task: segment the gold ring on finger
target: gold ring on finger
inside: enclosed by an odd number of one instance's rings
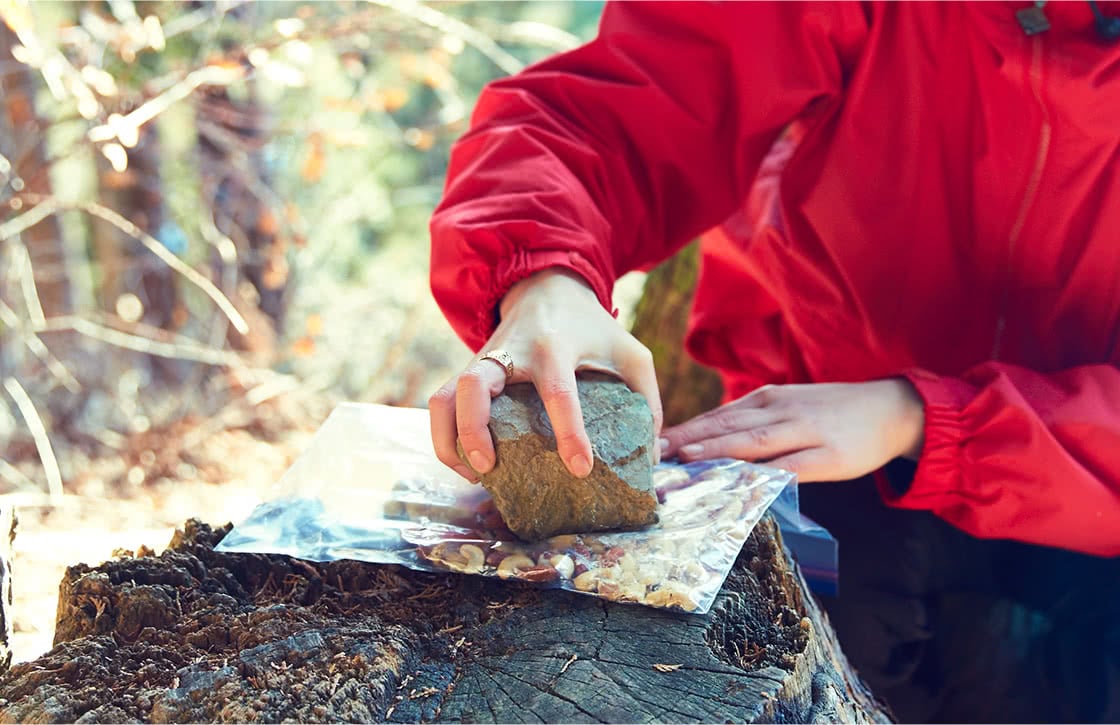
[[[504,350],[498,349],[493,349],[483,354],[479,360],[490,360],[498,364],[503,368],[507,382],[514,376],[514,364],[512,356]]]

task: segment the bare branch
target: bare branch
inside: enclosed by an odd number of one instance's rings
[[[465,23],[449,16],[435,9],[413,0],[366,0],[374,4],[389,8],[405,16],[460,39],[480,52],[506,73],[512,75],[524,69],[523,63],[503,49],[487,35]]]
[[[27,211],[0,224],[0,243],[23,232],[59,210],[60,206],[57,200],[50,198],[46,198]]]
[[[33,267],[29,252],[21,240],[15,239],[14,244],[16,263],[23,271],[19,276],[20,285],[28,315],[33,325],[43,324],[45,317],[35,280]]]
[[[13,25],[11,16],[5,18],[9,26],[16,34],[22,47],[16,60],[38,70],[52,95],[60,101],[70,98],[77,100],[79,113],[86,119],[94,119],[102,109],[93,91],[83,78],[81,74],[58,48],[45,46],[32,30],[29,13],[24,12],[18,23]],[[8,11],[12,10],[9,3]]]
[[[228,154],[226,162],[231,166],[237,180],[265,206],[269,208],[279,222],[284,225],[289,232],[295,234],[303,234],[303,228],[294,228],[283,211],[284,203],[280,196],[252,169],[243,150],[243,141],[235,134],[220,126],[198,117],[195,122],[200,133]]]
[[[174,270],[178,272],[212,299],[228,318],[235,329],[242,334],[247,334],[248,324],[231,302],[212,282],[181,260],[156,239],[116,212],[99,204],[89,202],[75,205],[90,214],[101,218],[137,240]]]
[[[219,0],[218,2],[210,3],[188,14],[169,19],[164,28],[164,38],[170,38],[188,32],[209,21],[220,22],[223,16],[240,6],[246,4],[247,0]]]
[[[553,52],[563,52],[571,50],[579,46],[580,42],[578,37],[562,29],[545,23],[524,20],[500,25],[492,35],[509,43],[538,46]]]
[[[168,20],[163,29],[165,38],[169,38],[189,32],[211,20],[213,16],[211,12],[213,5],[207,4],[184,15],[174,17]]]
[[[106,142],[119,137],[123,139],[128,135],[138,133],[139,128],[176,103],[187,98],[201,86],[226,86],[244,77],[244,70],[239,66],[226,66],[210,65],[191,72],[167,90],[146,102],[125,116],[111,117],[109,123],[96,126],[88,131],[88,138],[95,142]]]
[[[0,458],[0,477],[12,485],[20,488],[40,492],[41,487],[17,468],[2,458]]]
[[[36,203],[36,207],[17,218],[0,226],[0,242],[11,236],[6,227],[13,222],[19,221],[45,204],[52,204],[52,211],[71,209],[77,209],[102,219],[138,241],[172,269],[180,274],[211,298],[226,316],[237,331],[245,335],[248,331],[248,324],[229,299],[209,280],[184,262],[158,240],[115,211],[95,202],[63,202],[48,196],[33,194],[24,194],[24,198]]]
[[[268,400],[290,392],[298,391],[303,385],[299,379],[292,376],[279,376],[255,386],[246,392],[245,399],[249,405],[255,407]]]
[[[184,342],[170,343],[139,335],[124,332],[81,317],[73,316],[60,316],[48,319],[45,325],[35,331],[42,333],[47,332],[72,331],[114,346],[160,357],[186,360],[221,366],[242,366],[242,359],[235,353]]]
[[[51,352],[39,337],[31,330],[26,327],[23,322],[11,307],[0,299],[0,322],[18,331],[28,349],[45,364],[48,370],[72,393],[81,392],[81,385],[64,364],[55,356]]]
[[[52,497],[59,497],[63,495],[62,479],[60,470],[44,424],[32,401],[18,381],[13,377],[6,377],[4,381],[4,387],[12,398],[24,419],[34,440],[46,475],[48,491]]]

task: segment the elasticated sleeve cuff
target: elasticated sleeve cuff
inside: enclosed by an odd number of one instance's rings
[[[535,250],[515,249],[512,254],[500,263],[494,275],[485,300],[479,309],[479,315],[467,342],[473,350],[478,351],[492,335],[499,320],[499,306],[503,298],[516,283],[540,271],[551,268],[567,269],[581,276],[595,293],[601,305],[616,316],[618,312],[612,306],[613,283],[604,276],[594,265],[578,252],[555,249]]]
[[[888,505],[899,508],[918,510],[936,510],[949,503],[958,501],[961,490],[965,434],[964,423],[964,408],[976,396],[976,388],[958,379],[943,377],[921,370],[904,372],[903,377],[913,384],[924,403],[924,444],[913,479],[906,491],[900,491],[890,483],[884,471],[878,471],[875,476],[881,497]]]

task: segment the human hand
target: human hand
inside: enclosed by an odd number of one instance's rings
[[[438,459],[471,481],[492,469],[496,459],[488,426],[491,400],[509,383],[533,381],[555,431],[559,455],[572,475],[583,477],[591,472],[593,455],[585,429],[576,388],[575,371],[583,369],[612,373],[645,397],[653,414],[655,436],[661,431],[662,409],[651,353],[601,307],[594,293],[578,275],[552,268],[536,274],[514,285],[501,303],[501,322],[482,351],[501,349],[513,356],[514,376],[507,382],[504,369],[493,361],[475,357],[464,370],[446,383],[429,400],[432,439]],[[457,438],[472,465],[468,469],[456,453]]]
[[[900,378],[861,383],[764,386],[741,398],[664,431],[661,454],[664,458],[675,454],[685,461],[726,457],[761,463],[796,473],[800,482],[850,480],[872,472],[896,457],[919,458],[923,442],[924,406],[912,384]]]

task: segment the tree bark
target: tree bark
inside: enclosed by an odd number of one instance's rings
[[[3,503],[0,507],[0,672],[6,671],[10,666],[13,655],[11,645],[13,628],[12,611],[12,564],[14,556],[14,542],[18,523],[14,505]]]
[[[262,152],[269,138],[266,109],[257,99],[255,86],[251,81],[248,85],[249,95],[244,99],[236,100],[222,87],[207,88],[200,92],[196,105],[199,129],[198,145],[204,205],[214,212],[217,227],[236,244],[238,259],[238,279],[244,279],[252,286],[257,308],[263,312],[271,332],[282,333],[289,296],[290,269],[286,259],[287,241],[281,230],[280,210],[269,204],[268,175]],[[254,341],[245,339],[232,330],[230,338],[235,348],[252,350]],[[232,296],[240,291],[226,290]]]
[[[19,41],[5,23],[0,21],[0,146],[0,152],[13,163],[12,173],[18,180],[19,191],[49,196],[52,192],[44,140],[46,128],[37,116],[34,99],[35,85],[31,70],[12,56],[12,49]],[[68,314],[74,308],[71,293],[68,256],[59,223],[55,215],[50,215],[20,234],[29,255],[40,302],[46,317]]]
[[[395,567],[348,562],[314,565],[280,556],[220,554],[212,548],[224,533],[190,521],[164,554],[122,558],[93,569],[83,565],[69,568],[61,587],[55,649],[33,662],[18,664],[0,678],[0,720],[49,722],[344,721],[614,722],[673,721],[887,721],[887,715],[846,665],[824,616],[804,591],[804,582],[783,551],[776,527],[765,518],[748,540],[710,614],[698,616],[606,602],[586,596],[470,576],[417,573]]]
[[[652,271],[647,278],[642,297],[637,306],[631,331],[653,354],[665,417],[665,425],[674,425],[719,405],[722,394],[722,384],[714,371],[695,362],[686,352],[683,344],[697,276],[699,257],[698,243],[693,243]]]

